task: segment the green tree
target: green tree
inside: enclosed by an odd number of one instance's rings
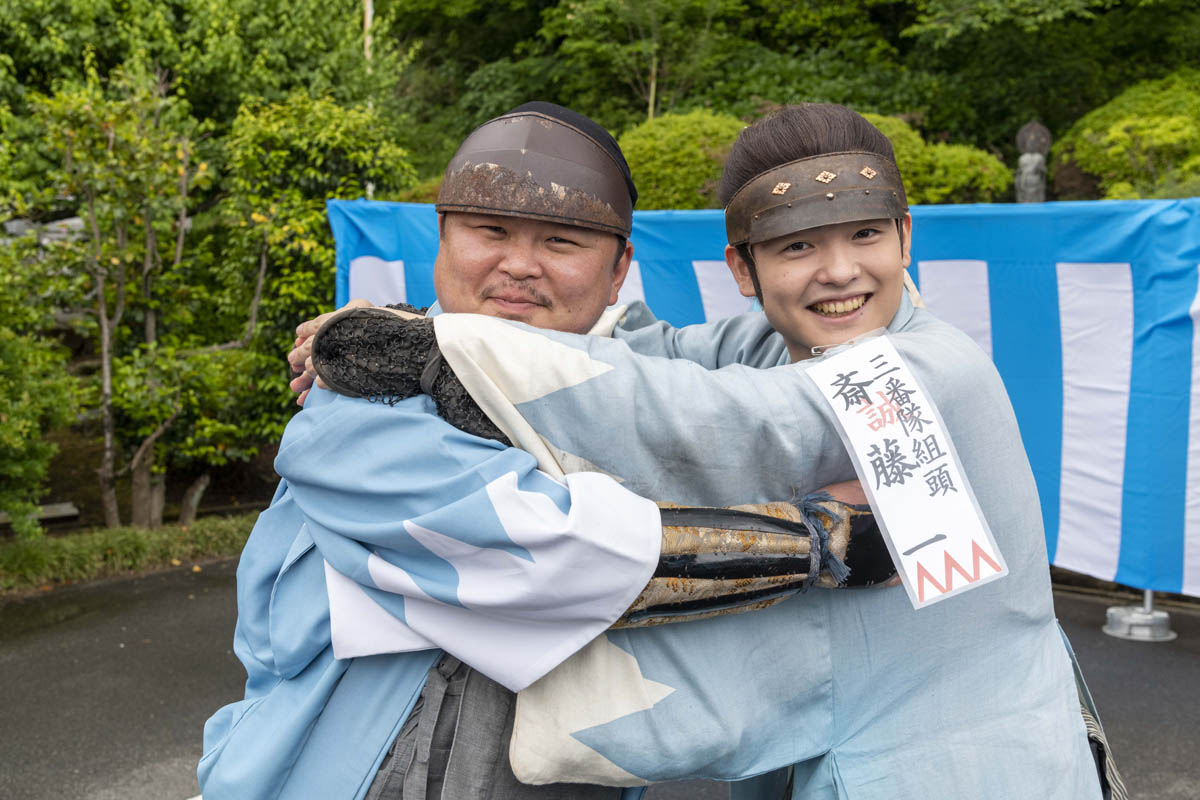
[[[151,450],[156,471],[152,478],[154,488],[165,483],[168,472],[186,471],[194,476],[181,501],[178,523],[187,525],[195,519],[198,506],[211,480],[212,469],[253,457],[265,441],[262,429],[262,404],[257,395],[264,375],[279,381],[278,354],[268,356],[244,347],[219,349],[213,346],[188,349],[161,343],[153,347],[140,348],[116,363],[117,382],[121,390],[114,397],[120,430],[136,430],[142,441],[129,463],[138,459],[138,451],[147,459]],[[157,527],[163,519],[163,493],[154,490],[132,500],[147,504],[141,511],[134,505],[134,516],[150,527]]]
[[[382,105],[394,88],[400,57],[390,45],[392,16],[385,6],[375,18],[371,65],[363,57],[363,12],[360,0],[0,0],[0,90],[0,98],[18,104],[27,92],[54,93],[58,81],[82,79],[88,52],[98,76],[105,81],[113,70],[136,63],[165,72],[187,97],[196,116],[228,125],[245,96],[279,101],[298,88],[329,94],[344,102],[364,102],[371,97]]]
[[[1016,161],[1015,133],[1029,119],[1040,119],[1058,139],[1083,115],[1107,102],[1137,82],[1163,77],[1185,65],[1195,65],[1200,57],[1200,7],[1189,0],[1166,0],[1144,3],[1125,1],[1094,7],[1090,16],[1072,15],[1038,25],[1033,31],[1016,21],[1000,22],[986,29],[967,30],[935,47],[922,46],[906,57],[910,66],[937,77],[935,89],[922,102],[900,111],[919,112],[919,125],[927,137],[972,143],[1003,154],[1010,164]]]
[[[387,199],[415,183],[415,173],[402,149],[375,112],[363,106],[344,108],[328,98],[296,93],[280,103],[251,102],[242,107],[225,144],[228,169],[223,185],[228,197],[223,220],[232,232],[224,263],[215,265],[219,279],[231,263],[241,271],[253,265],[257,282],[249,287],[262,299],[257,315],[269,325],[269,335],[280,337],[271,346],[286,346],[297,321],[332,305],[335,274],[333,242],[326,218],[325,203],[330,198],[356,199],[364,195],[367,184],[373,184],[376,198]]]
[[[104,449],[99,471],[106,523],[120,524],[115,479],[131,475],[133,524],[154,526],[161,523],[166,472],[181,466],[215,465],[252,456],[261,442],[277,438],[286,419],[286,384],[277,368],[296,321],[332,304],[333,246],[323,212],[327,197],[359,197],[371,181],[384,197],[412,183],[413,172],[377,114],[365,107],[344,108],[333,101],[299,92],[278,103],[254,102],[242,108],[220,153],[229,166],[219,204],[210,212],[197,214],[192,192],[213,179],[201,147],[202,128],[160,75],[116,71],[110,95],[93,69],[86,84],[66,85],[54,96],[33,98],[34,116],[60,166],[46,174],[55,197],[75,198],[85,224],[82,238],[66,242],[47,257],[57,270],[81,276],[79,307],[90,302],[91,333],[99,359],[94,403],[100,414]],[[208,478],[202,468],[182,511],[192,515]]]
[[[538,50],[536,38],[543,12],[555,4],[555,0],[394,0],[387,5],[389,18],[397,21],[376,39],[389,39],[392,49],[405,55],[404,69],[395,69],[395,103],[406,121],[396,132],[419,173],[425,177],[439,175],[459,143],[473,127],[521,103],[536,99],[562,101],[553,84],[559,69]]]
[[[966,4],[958,0],[924,0],[919,6],[920,12],[915,23],[903,32],[910,36],[925,36],[936,44],[973,31],[987,31],[1004,24],[1013,24],[1030,33],[1048,24],[1073,17],[1093,19],[1097,10],[1113,5],[1112,0],[974,0]]]
[[[287,351],[296,321],[333,305],[334,248],[325,218],[324,203],[330,197],[360,198],[369,182],[383,198],[411,184],[413,172],[376,112],[366,107],[342,107],[329,98],[297,92],[278,103],[255,101],[243,106],[224,142],[223,159],[227,165],[222,203],[202,222],[209,227],[198,249],[205,254],[180,265],[179,280],[168,287],[173,324],[171,334],[133,348],[117,364],[119,392],[116,401],[120,429],[134,431],[139,444],[128,464],[155,463],[158,475],[183,468],[196,476],[184,495],[179,519],[186,524],[194,515],[215,467],[252,458],[264,442],[277,440],[294,406],[281,369],[281,354]],[[145,510],[149,524],[156,525],[162,517],[161,480],[156,478]]]
[[[830,102],[891,114],[920,112],[936,90],[936,79],[925,71],[908,69],[888,51],[873,55],[872,42],[865,40],[848,40],[830,46],[793,53],[774,51],[756,43],[741,45],[724,60],[724,70],[700,86],[680,105],[684,108],[699,106],[719,110],[744,118],[752,118],[781,105],[809,102]]]
[[[624,83],[645,110],[645,118],[652,121],[660,109],[671,109],[684,99],[698,84],[719,72],[721,59],[735,42],[726,23],[744,14],[745,6],[738,0],[568,0],[545,12],[540,37],[554,44],[555,55],[571,73],[583,77],[573,87],[582,96],[587,96],[588,80],[597,73],[614,76]]]
[[[735,117],[704,110],[698,110],[683,114],[665,114],[634,127],[621,136],[620,143],[639,191],[638,208],[643,209],[677,209],[718,208],[717,187],[727,155],[738,134],[746,126]]]
[[[72,420],[77,404],[76,383],[66,370],[66,354],[63,347],[44,333],[53,323],[48,310],[49,293],[46,289],[55,283],[54,277],[40,274],[35,244],[28,238],[0,243],[0,386],[4,387],[0,394],[0,510],[9,515],[17,535],[28,538],[41,534],[37,516],[37,502],[44,493],[47,470],[57,448],[44,437],[47,432]]]
[[[135,523],[147,524],[154,476],[152,443],[162,432],[146,432],[131,461],[121,470],[117,466],[122,446],[114,402],[115,366],[122,347],[129,347],[130,322],[140,322],[138,334],[144,346],[154,348],[160,336],[160,295],[177,277],[185,256],[189,191],[208,180],[206,163],[193,160],[200,125],[189,115],[187,105],[169,94],[164,75],[136,71],[114,71],[113,94],[105,94],[96,69],[89,64],[86,82],[63,86],[54,96],[33,96],[33,120],[57,164],[44,177],[56,197],[75,201],[85,225],[83,238],[52,253],[58,269],[82,275],[88,294],[77,301],[81,307],[89,305],[99,362],[98,406],[102,421],[103,453],[98,472],[106,525],[120,525],[115,482],[120,473],[130,470],[133,478]],[[158,425],[169,426],[170,415]]]
[[[90,69],[101,86],[108,87],[116,70],[161,74],[174,96],[185,99],[194,118],[204,120],[214,138],[226,135],[243,102],[254,97],[265,102],[281,101],[296,90],[328,95],[342,105],[370,104],[387,124],[398,127],[400,110],[397,83],[404,71],[405,55],[396,49],[390,10],[385,5],[372,25],[375,40],[369,62],[364,56],[362,0],[7,0],[0,2],[0,140],[38,140],[29,103],[34,96],[54,96],[61,85],[84,82]],[[54,157],[43,148],[28,146],[12,162],[8,182],[22,185],[21,200],[44,183],[41,176],[54,165]],[[50,217],[70,211],[70,202],[17,207],[6,186],[0,199],[18,214]],[[223,172],[218,147],[209,168]],[[201,188],[203,202],[213,201]]]
[[[334,245],[324,206],[329,198],[358,199],[372,183],[376,199],[390,199],[415,183],[415,173],[406,156],[376,112],[364,106],[345,108],[328,98],[296,93],[280,103],[249,103],[242,108],[224,145],[228,170],[223,182],[226,198],[220,209],[220,229],[214,232],[212,245],[220,251],[203,281],[214,288],[206,307],[251,310],[240,338],[219,345],[222,350],[247,344],[259,356],[251,372],[255,389],[252,407],[241,412],[243,430],[254,431],[260,442],[277,440],[295,403],[282,372],[282,355],[291,347],[296,323],[333,306],[336,277]]]
[[[1097,177],[1106,198],[1173,197],[1191,196],[1200,191],[1200,71],[1184,68],[1163,79],[1139,83],[1077,121],[1052,150],[1052,163],[1058,167],[1072,160],[1084,171]]]

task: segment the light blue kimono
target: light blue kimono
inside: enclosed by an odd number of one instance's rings
[[[1056,624],[1037,492],[1007,396],[993,366],[972,341],[904,299],[888,330],[894,343],[938,407],[1010,572],[1009,576],[916,612],[901,588],[811,592],[760,612],[650,629],[609,631],[607,640],[635,657],[644,679],[673,690],[651,707],[571,734],[623,770],[651,782],[687,775],[733,780],[796,764],[794,797],[811,800],[890,798],[1019,800],[1032,797],[1092,800],[1101,794],[1076,695],[1071,663]],[[515,406],[548,445],[624,480],[636,493],[686,503],[730,504],[793,497],[856,476],[828,408],[802,363],[770,369],[713,368],[734,360],[761,366],[786,363],[786,352],[761,315],[748,315],[705,328],[677,331],[655,324],[613,340],[522,328],[589,356],[595,376]],[[486,320],[478,355],[501,364],[499,383],[521,385],[524,365],[491,358],[486,342],[494,321]],[[627,344],[673,360],[636,356]],[[764,790],[777,774],[753,784]],[[734,796],[751,796],[745,785]]]
[[[233,649],[248,671],[245,699],[222,708],[206,723],[198,777],[205,800],[362,798],[444,646],[515,690],[535,679],[607,627],[630,605],[656,566],[661,527],[657,507],[600,475],[560,483],[539,472],[530,454],[461,432],[438,418],[431,399],[421,395],[391,407],[317,390],[288,425],[275,463],[282,480],[270,507],[260,516],[238,564],[238,618]],[[330,597],[335,582],[369,592],[393,616],[357,619],[351,606],[350,633],[372,637],[366,644],[383,654],[335,659]],[[382,591],[377,585],[411,576],[414,590],[407,596]],[[611,546],[613,529],[628,531],[635,552]],[[490,634],[504,643],[482,647]]]
[[[901,591],[813,592],[764,612],[665,628],[607,634],[639,660],[647,676],[676,690],[653,708],[579,735],[629,772],[654,780],[695,774],[736,780],[798,761],[795,797],[1098,797],[1064,651],[1055,631],[1036,495],[1002,389],[986,361],[966,339],[904,305],[891,328],[916,337],[900,349],[929,386],[947,421],[1012,574],[1007,579],[917,613]],[[438,655],[437,649],[334,660],[320,539],[336,550],[329,534],[355,538],[356,529],[334,521],[342,514],[359,525],[429,514],[510,471],[566,511],[570,492],[537,473],[529,456],[455,431],[434,418],[428,398],[415,398],[392,408],[316,393],[286,433],[277,468],[286,481],[256,527],[239,566],[239,619],[234,648],[248,670],[247,696],[209,720],[199,772],[205,798],[362,797]],[[645,496],[714,504],[776,499],[854,475],[829,421],[809,401],[800,368],[705,378],[701,369],[663,370],[664,361],[638,362],[620,342],[562,336],[562,340],[618,367],[604,377],[521,408],[540,431],[614,475]],[[756,314],[706,330],[647,327],[628,338],[648,353],[694,358],[710,368],[730,359],[762,365],[783,362],[786,350]],[[689,753],[689,727],[710,726],[730,744],[721,752]],[[773,776],[737,789],[742,797],[779,797]],[[726,689],[750,685],[765,707],[748,706]],[[677,729],[677,752],[664,750],[663,727]],[[382,503],[389,482],[409,507]],[[630,403],[646,424],[629,433]],[[363,477],[395,476],[372,484],[379,489],[363,492]],[[977,430],[962,420],[978,412],[986,419]],[[589,426],[571,425],[585,408]]]

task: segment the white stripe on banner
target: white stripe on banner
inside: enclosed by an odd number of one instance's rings
[[[754,300],[741,295],[736,282],[725,261],[696,260],[692,263],[700,293],[706,321],[711,322],[746,312],[752,309]]]
[[[1059,531],[1055,565],[1111,581],[1117,572],[1120,549],[1122,501],[1133,334],[1133,302],[1130,264],[1124,263],[1057,263],[1057,274],[1062,345],[1063,428]]]
[[[645,297],[640,264],[637,260],[632,260],[626,277],[619,291],[617,305],[627,304],[637,301],[644,301]]]
[[[1187,472],[1185,494],[1185,535],[1183,559],[1183,593],[1194,596],[1200,595],[1200,286],[1189,311],[1193,326],[1193,338],[1187,462]]]
[[[349,291],[350,299],[363,298],[377,305],[393,304],[407,301],[404,265],[403,260],[387,261],[374,256],[360,256],[351,260],[349,266]]]
[[[921,295],[928,309],[940,319],[952,325],[970,336],[990,358],[992,354],[992,341],[988,275],[988,262],[980,260],[932,260],[918,262]]]

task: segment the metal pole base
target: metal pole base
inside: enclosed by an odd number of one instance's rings
[[[1106,623],[1102,628],[1103,632],[1114,637],[1129,640],[1151,642],[1167,642],[1177,638],[1177,633],[1170,629],[1169,616],[1166,611],[1145,608],[1144,606],[1115,606],[1107,608]]]

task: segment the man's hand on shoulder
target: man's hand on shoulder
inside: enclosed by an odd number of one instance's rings
[[[326,313],[301,323],[296,330],[296,338],[293,349],[287,356],[292,372],[297,376],[288,384],[292,391],[299,393],[296,403],[302,407],[309,391],[318,379],[311,360],[311,344],[313,336],[326,321],[339,311],[349,308],[371,307],[372,303],[364,299],[357,298],[351,300],[344,306],[336,311]],[[323,384],[317,383],[318,387],[324,388]]]

